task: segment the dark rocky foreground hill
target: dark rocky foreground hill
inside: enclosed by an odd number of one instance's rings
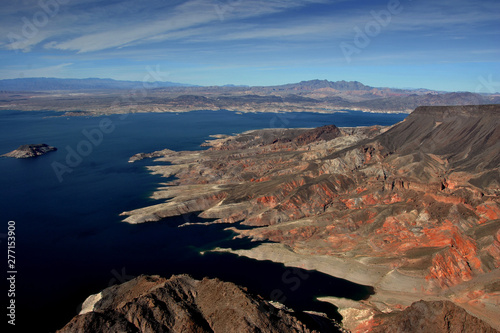
[[[196,280],[186,275],[180,275],[167,279],[156,276],[141,276],[123,284],[108,288],[96,295],[89,297],[83,305],[82,312],[57,333],[103,332],[138,333],[156,333],[171,332],[202,333],[206,332],[223,333],[267,332],[272,333],[294,332],[298,333],[320,332],[309,328],[297,318],[294,312],[278,308],[261,298],[250,294],[244,289],[233,284],[215,279]],[[320,331],[328,332],[337,331],[335,325],[326,319],[322,319],[324,327]]]
[[[56,333],[81,333],[85,332],[100,333],[161,333],[165,332],[208,333],[230,333],[261,332],[265,333],[322,332],[346,332],[341,327],[326,318],[315,315],[301,314],[302,318],[311,316],[306,325],[297,318],[298,314],[289,309],[279,308],[258,296],[249,294],[246,290],[233,284],[215,279],[196,280],[186,275],[179,275],[167,279],[156,276],[141,276],[125,283],[105,289],[98,294],[92,295],[84,302],[81,313]],[[459,333],[494,333],[499,332],[490,326],[449,301],[418,301],[403,311],[377,316],[372,332],[377,333]]]

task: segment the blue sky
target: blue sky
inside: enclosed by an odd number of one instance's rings
[[[374,86],[426,88],[449,91],[468,91],[487,92],[500,91],[500,0],[383,0],[154,0],[149,1],[107,0],[2,0],[0,7],[0,78],[37,77],[81,78],[94,77],[127,80],[152,80],[153,74],[159,80],[205,85],[241,84],[254,85],[269,85],[289,83],[312,79],[355,80]]]

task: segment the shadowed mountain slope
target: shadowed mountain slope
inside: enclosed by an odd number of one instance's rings
[[[443,156],[447,158],[452,168],[468,171],[482,171],[500,166],[500,128],[498,120],[500,116],[500,105],[484,105],[484,106],[430,107],[419,107],[402,122],[376,139],[389,151],[401,154],[420,153],[426,153]]]

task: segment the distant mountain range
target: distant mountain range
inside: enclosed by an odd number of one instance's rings
[[[6,79],[0,80],[0,91],[43,91],[66,90],[87,90],[134,89],[143,85],[143,81],[131,81],[108,79],[95,78],[77,79],[47,78],[42,77],[38,78],[26,78]],[[247,85],[241,85],[227,84],[222,86],[202,87],[204,86],[165,81],[148,82],[148,86],[155,88],[186,87],[208,88],[235,89],[240,89],[249,88],[261,90],[280,91],[310,91],[326,89],[331,89],[341,91],[369,91],[373,89],[389,89],[392,91],[411,91],[411,89],[377,88],[365,85],[357,81],[346,81],[310,80],[296,83],[272,86],[263,86],[251,87]],[[423,89],[414,89],[414,91],[426,92],[431,90]]]
[[[294,83],[271,86],[253,86],[228,84],[221,86],[204,87],[204,86],[165,81],[146,82],[152,88],[191,87],[199,88],[200,90],[217,88],[224,89],[246,89],[281,92],[282,91],[294,91],[298,92],[303,91],[329,90],[344,91],[370,91],[374,90],[388,91],[405,94],[411,92],[418,95],[431,92],[438,93],[445,93],[422,88],[415,89],[378,87],[369,86],[357,81],[332,81],[315,79]],[[0,80],[0,91],[42,91],[65,90],[86,90],[133,89],[143,85],[143,81],[132,81],[96,78],[76,79],[36,77],[34,78],[26,78],[6,79]]]
[[[286,90],[314,90],[328,88],[344,91],[351,90],[370,90],[374,87],[367,86],[357,81],[336,81],[334,82],[326,80],[310,80],[308,81],[302,81],[299,83],[288,84],[276,86],[276,88]]]
[[[424,89],[404,89],[368,86],[358,81],[344,81],[312,80],[296,83],[272,86],[239,86],[235,85],[215,86],[197,86],[171,82],[152,82],[147,85],[147,93],[137,97],[137,90],[145,87],[142,81],[120,81],[109,79],[94,79],[23,78],[19,79],[0,80],[0,109],[15,110],[35,110],[86,111],[96,113],[151,112],[181,112],[195,110],[232,110],[246,112],[292,112],[296,111],[319,112],[330,112],[346,109],[379,112],[410,112],[419,106],[465,105],[500,104],[500,94],[480,94],[468,92],[447,92]]]
[[[124,81],[109,79],[92,78],[82,79],[70,79],[48,78],[20,78],[16,79],[8,79],[0,80],[0,91],[43,91],[66,90],[99,90],[122,89],[132,89],[143,86],[143,82],[139,81]],[[148,85],[156,88],[173,87],[193,87],[194,85],[185,84],[165,81],[166,82],[155,81],[157,82],[147,82]]]

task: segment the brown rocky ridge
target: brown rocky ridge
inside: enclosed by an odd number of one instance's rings
[[[23,158],[28,158],[33,157],[40,156],[52,151],[56,151],[58,149],[49,145],[45,144],[31,144],[27,145],[22,145],[16,149],[8,153],[0,155],[4,157]]]
[[[79,314],[57,333],[93,332],[148,333],[173,332],[200,333],[205,332],[222,333],[267,332],[271,333],[292,332],[300,333],[319,332],[309,328],[297,318],[297,314],[290,310],[272,304],[258,296],[253,295],[235,284],[213,279],[196,280],[186,275],[178,275],[167,279],[157,276],[141,276],[120,285],[110,287],[86,299]],[[329,332],[338,331],[334,323],[323,317],[323,322]]]
[[[272,260],[286,265],[316,270],[357,283],[373,286],[376,293],[367,300],[356,302],[330,297],[321,298],[336,305],[344,318],[344,326],[355,331],[368,331],[376,324],[375,315],[403,309],[420,300],[432,301],[449,300],[498,329],[500,325],[500,221],[500,105],[459,107],[419,107],[403,121],[390,128],[379,127],[303,129],[275,129],[251,131],[234,136],[224,136],[206,143],[210,148],[204,151],[176,152],[165,150],[157,160],[171,163],[147,167],[151,172],[166,177],[166,182],[152,196],[164,202],[152,206],[123,213],[127,223],[144,223],[192,212],[201,212],[200,217],[214,219],[214,223],[239,222],[256,228],[239,229],[236,224],[232,230],[240,237],[272,241],[249,250],[215,249],[263,260]]]

